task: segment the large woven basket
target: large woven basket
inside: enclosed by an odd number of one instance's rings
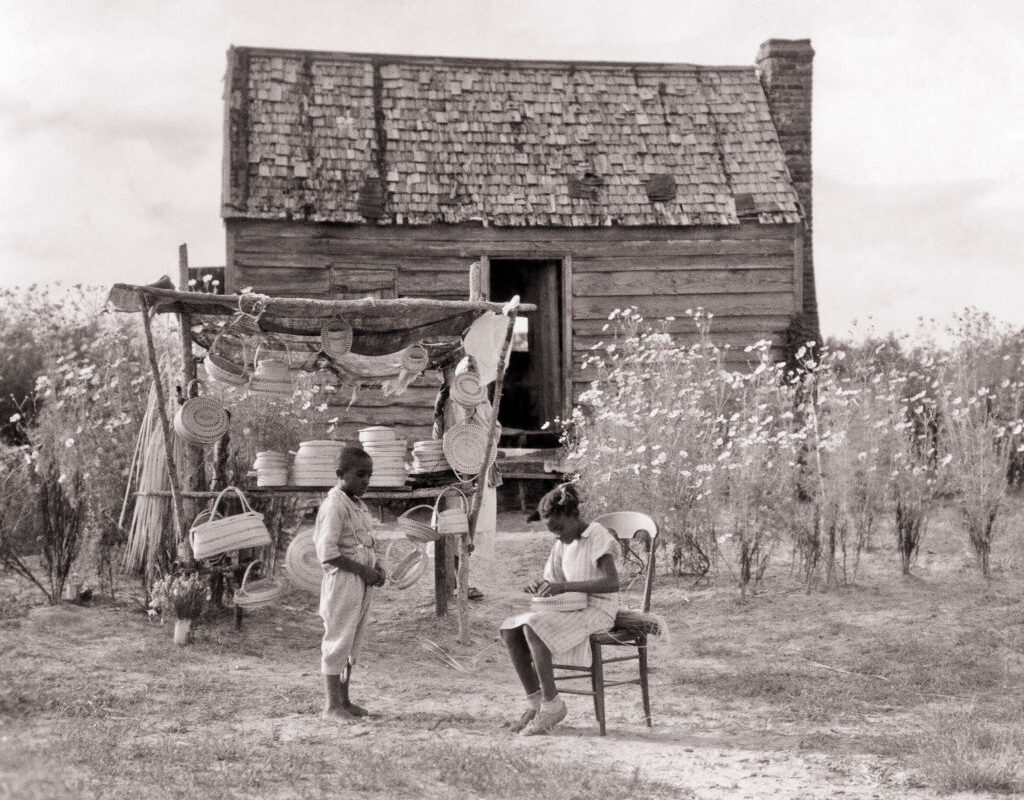
[[[424,543],[439,539],[439,532],[431,525],[431,518],[435,509],[430,505],[419,505],[411,508],[400,516],[397,521],[398,526],[409,540],[419,543]],[[424,520],[423,509],[428,512]]]
[[[263,515],[253,510],[242,492],[235,487],[229,486],[219,493],[209,514],[210,518],[201,522],[194,522],[190,530],[190,541],[194,557],[198,559],[203,559],[237,549],[262,547],[271,544],[271,538],[265,524]],[[219,503],[228,491],[234,492],[240,500],[243,509],[242,513],[224,517],[218,517]]]
[[[188,399],[179,407],[174,420],[174,429],[178,436],[188,443],[198,445],[215,443],[227,432],[229,424],[229,416],[223,405],[213,397],[200,395]]]
[[[384,560],[388,586],[401,590],[411,587],[418,580],[425,570],[429,559],[423,547],[416,543],[411,543],[411,548],[407,539],[393,539],[389,544],[385,552]]]
[[[436,529],[439,536],[468,534],[469,530],[469,503],[464,493],[457,486],[449,486],[444,488],[438,496],[434,504],[436,523]],[[448,494],[453,494],[459,501],[459,507],[442,508],[442,501]]]
[[[246,569],[240,586],[234,593],[234,605],[247,609],[255,609],[269,605],[279,598],[283,592],[283,588],[280,582],[271,577],[250,581],[250,573],[257,564],[263,564],[261,560],[254,560]]]
[[[534,610],[557,611],[575,611],[587,608],[588,594],[580,592],[566,592],[561,594],[545,597],[534,596],[531,600],[531,605]]]
[[[458,473],[466,475],[475,475],[481,471],[487,443],[488,429],[486,425],[469,420],[452,427],[445,432],[443,439],[443,452],[450,466]],[[497,454],[497,447],[492,448],[490,464],[493,464]]]
[[[350,325],[343,320],[335,320],[323,327],[321,334],[321,351],[333,359],[339,359],[350,351],[353,339],[353,331]]]
[[[299,530],[293,537],[286,551],[284,565],[284,571],[287,579],[297,588],[314,594],[319,595],[324,574],[322,566],[317,556],[314,538],[314,527],[307,527]]]

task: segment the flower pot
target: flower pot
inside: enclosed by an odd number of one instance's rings
[[[174,635],[173,639],[175,644],[181,646],[186,645],[192,642],[192,633],[191,628],[193,620],[189,619],[176,619],[174,626]]]

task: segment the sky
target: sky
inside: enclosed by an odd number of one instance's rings
[[[531,59],[680,62],[753,66],[760,43],[770,38],[810,38],[814,49],[813,143],[815,264],[822,329],[825,336],[915,331],[921,318],[943,324],[968,306],[1018,327],[1024,327],[1024,31],[1024,4],[1015,0],[857,0],[454,0],[127,0],[64,0],[58,3],[0,0],[0,243],[0,287],[55,281],[92,284],[147,283],[166,273],[176,278],[178,244],[187,243],[191,265],[223,265],[226,242],[220,212],[224,72],[228,46],[276,47],[355,52]]]

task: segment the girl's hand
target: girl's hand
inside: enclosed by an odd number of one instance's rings
[[[540,580],[535,580],[530,583],[524,588],[524,592],[534,595],[538,593],[539,587],[546,581]]]
[[[381,587],[385,585],[387,578],[384,568],[379,564],[374,566],[375,576],[375,580],[372,585],[376,587]]]
[[[534,594],[541,597],[546,597],[564,593],[565,589],[564,584],[560,582],[550,582],[546,580],[542,580],[538,585]]]

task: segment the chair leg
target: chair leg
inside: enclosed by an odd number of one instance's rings
[[[606,736],[604,689],[602,653],[602,644],[591,641],[592,659],[591,678],[595,712],[599,725],[600,736]]]
[[[646,634],[641,634],[639,642],[638,651],[639,658],[638,663],[640,684],[642,697],[642,702],[645,720],[648,727],[652,727],[649,689],[648,680],[647,643],[647,638]]]

